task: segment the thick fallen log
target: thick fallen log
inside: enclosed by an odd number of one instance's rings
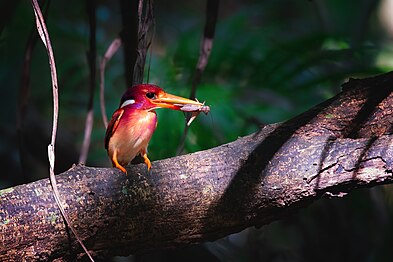
[[[376,77],[360,80],[352,80],[345,84],[341,93],[310,110],[284,123],[265,126],[258,132],[230,143],[204,151],[154,162],[150,174],[143,164],[129,167],[127,177],[116,169],[77,166],[57,176],[59,190],[72,223],[88,248],[96,256],[125,255],[166,248],[172,248],[217,239],[251,226],[261,226],[307,205],[323,196],[342,196],[356,188],[373,186],[393,182],[393,137],[392,133],[393,113],[393,72]],[[73,260],[83,255],[79,245],[67,229],[56,205],[48,178],[28,184],[0,190],[0,261],[15,260]]]

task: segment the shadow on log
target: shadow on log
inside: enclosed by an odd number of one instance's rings
[[[146,252],[157,249],[172,248],[217,239],[251,226],[261,226],[280,218],[324,196],[338,196],[360,187],[369,187],[393,181],[393,146],[392,142],[393,104],[393,72],[362,80],[349,80],[341,93],[310,110],[284,123],[268,125],[258,132],[221,146],[204,151],[154,162],[150,174],[143,164],[129,167],[127,176],[112,168],[97,168],[77,166],[57,176],[59,190],[72,223],[87,246],[95,256],[125,255]],[[48,179],[6,189],[0,191],[0,260],[51,260],[55,259],[74,260],[83,255],[75,239],[68,234],[53,197]]]

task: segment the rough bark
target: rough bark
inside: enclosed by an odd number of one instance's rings
[[[59,190],[64,200],[69,217],[87,246],[96,256],[125,255],[161,248],[171,248],[216,239],[251,226],[261,226],[309,204],[323,196],[341,196],[357,187],[369,187],[393,181],[393,137],[392,132],[393,114],[393,73],[361,80],[351,80],[344,85],[341,93],[310,110],[284,123],[266,126],[256,133],[227,144],[205,151],[154,162],[150,174],[143,165],[130,166],[127,176],[112,168],[98,168],[77,166],[57,176]],[[74,238],[68,234],[53,197],[48,179],[0,191],[0,260],[46,260],[53,259],[72,260],[82,252]]]

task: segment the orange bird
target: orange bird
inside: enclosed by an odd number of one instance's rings
[[[200,107],[204,105],[199,102],[166,93],[160,87],[149,84],[141,84],[130,88],[124,93],[121,99],[119,108],[114,112],[106,130],[105,141],[105,147],[114,167],[119,169],[127,175],[125,167],[133,159],[139,154],[143,157],[149,171],[151,167],[151,163],[147,155],[147,150],[148,144],[154,132],[157,125],[157,117],[155,109],[160,108],[167,108],[175,110],[180,110],[184,105],[188,105]]]

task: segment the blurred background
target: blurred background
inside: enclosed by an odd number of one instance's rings
[[[185,144],[185,153],[208,149],[256,131],[260,126],[286,120],[333,96],[340,91],[340,85],[350,77],[365,77],[393,70],[393,0],[354,0],[342,1],[336,0],[292,1],[276,0],[254,1],[221,1],[215,39],[210,59],[197,91],[197,97],[212,107],[209,116],[200,115],[190,128]],[[178,250],[160,251],[150,254],[125,258],[113,258],[114,261],[359,261],[391,261],[393,255],[390,248],[393,244],[393,189],[390,185],[370,189],[358,190],[341,199],[323,199],[289,217],[258,229],[251,228],[220,240]],[[21,90],[26,43],[32,30],[36,30],[30,1],[15,1],[0,2],[0,164],[0,189],[48,177],[47,145],[49,144],[52,121],[52,95],[47,54],[41,42],[37,43],[32,54],[29,90]],[[56,148],[56,172],[61,173],[77,163],[82,143],[89,96],[89,71],[86,53],[89,48],[89,27],[84,1],[52,1],[49,8],[47,23],[54,51],[59,80],[60,104],[58,134]],[[190,95],[192,78],[199,55],[199,47],[205,20],[205,1],[155,1],[154,10],[156,27],[152,50],[149,82],[159,85],[169,92],[186,97]],[[184,129],[184,115],[178,112],[158,110],[159,125],[149,145],[149,156],[152,161],[174,156]],[[100,58],[121,29],[121,9],[118,1],[97,1],[97,53]],[[105,95],[108,118],[118,106],[120,98],[126,87],[123,53],[120,49],[108,64],[105,76]],[[86,164],[90,166],[110,166],[103,144],[105,129],[101,119],[97,86],[94,102],[94,123],[90,149]],[[18,114],[23,103],[27,106],[22,122]]]

